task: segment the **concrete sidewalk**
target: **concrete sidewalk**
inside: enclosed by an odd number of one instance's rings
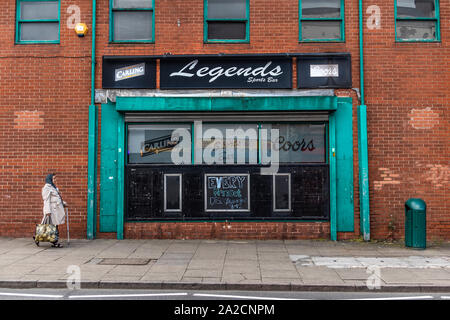
[[[81,288],[170,289],[259,290],[306,291],[357,291],[450,292],[450,243],[429,246],[426,250],[415,250],[398,243],[390,244],[341,241],[337,242],[305,240],[293,241],[172,240],[71,240],[70,245],[63,248],[51,248],[49,243],[42,243],[38,248],[31,238],[0,238],[0,288],[66,288],[68,280],[74,279],[80,270]]]

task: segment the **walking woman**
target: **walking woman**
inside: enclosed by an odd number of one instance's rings
[[[52,224],[56,225],[57,235],[58,235],[57,239],[59,238],[58,225],[65,223],[65,211],[64,209],[67,205],[67,203],[63,201],[58,189],[55,184],[57,179],[55,174],[50,174],[46,176],[44,188],[43,186],[42,191],[42,197],[44,202],[43,211],[44,216],[50,216],[51,222]],[[63,246],[56,240],[51,246],[59,248]]]

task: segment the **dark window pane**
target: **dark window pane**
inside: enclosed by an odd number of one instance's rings
[[[31,41],[36,40],[34,41],[51,40],[59,40],[59,23],[44,23],[34,22],[32,23],[21,23],[20,28],[20,41]]]
[[[399,39],[410,40],[432,40],[436,39],[436,27],[434,21],[401,21],[397,20],[397,36]]]
[[[166,210],[181,210],[181,201],[180,197],[181,181],[179,174],[175,176],[165,175],[165,191],[164,189],[166,202],[165,207]]]
[[[191,153],[190,149],[191,143],[191,129],[190,125],[158,125],[132,125],[128,126],[128,163],[161,163],[172,164],[174,159],[180,161],[185,159],[184,164],[191,164]],[[187,138],[186,145],[177,145],[184,142]],[[176,158],[172,156],[172,151],[176,153]],[[185,150],[186,154],[183,153]]]
[[[152,12],[114,12],[114,40],[152,40]]]
[[[22,21],[23,20],[46,19],[58,19],[58,1],[39,1],[37,2],[21,2],[21,10],[20,12]]]
[[[203,131],[203,149],[202,151],[204,164],[256,164],[258,157],[258,129],[257,124],[238,124],[204,123],[202,127]]]
[[[397,17],[435,17],[435,0],[397,0]]]
[[[262,130],[267,131],[267,136],[261,136],[261,147],[262,163],[265,164],[276,160],[276,154],[272,155],[272,150],[278,151],[278,158],[280,163],[324,163],[326,160],[325,124],[292,124],[275,123],[271,124],[262,124]],[[276,138],[274,130],[278,130],[278,141]]]
[[[152,0],[114,0],[114,8],[152,8],[153,2]]]
[[[330,39],[334,40],[341,39],[340,28],[340,21],[302,21],[302,39],[314,39],[321,40]]]
[[[285,174],[287,175],[275,175],[274,178],[274,195],[275,205],[274,209],[277,210],[289,210],[290,208],[290,182],[289,175]]]
[[[219,39],[226,40],[224,39],[235,40],[246,40],[246,22],[208,22],[208,39]]]
[[[208,19],[246,19],[246,0],[208,0]]]
[[[341,15],[340,11],[341,9],[341,0],[301,0],[302,12],[302,18],[339,18]]]

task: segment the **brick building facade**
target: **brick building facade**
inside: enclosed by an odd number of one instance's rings
[[[41,190],[47,172],[59,173],[58,186],[69,205],[71,237],[260,239],[358,238],[363,232],[361,214],[358,108],[363,94],[367,108],[368,186],[370,204],[370,239],[403,239],[405,218],[404,205],[407,198],[423,198],[427,204],[427,240],[450,240],[450,161],[449,102],[449,56],[450,4],[446,1],[385,1],[362,1],[362,13],[364,65],[364,92],[361,91],[359,7],[357,1],[328,1],[339,13],[322,32],[338,33],[336,38],[308,39],[308,35],[315,35],[314,23],[323,23],[322,18],[312,18],[317,12],[307,10],[312,2],[304,0],[263,0],[235,1],[246,8],[238,22],[222,18],[216,21],[206,8],[208,0],[178,0],[130,1],[146,8],[127,10],[120,6],[121,1],[97,0],[95,20],[95,79],[97,120],[90,115],[93,12],[93,0],[53,1],[58,14],[50,19],[45,16],[33,17],[33,12],[43,9],[27,8],[27,0],[6,0],[0,12],[1,38],[0,59],[0,115],[1,184],[0,236],[31,236],[42,214]],[[205,101],[220,111],[216,116],[223,116],[225,101],[233,98],[231,105],[244,105],[242,109],[226,109],[234,114],[229,123],[239,122],[249,106],[247,100],[255,101],[255,110],[263,109],[267,114],[258,114],[247,123],[259,122],[268,114],[280,118],[293,114],[298,123],[323,123],[326,137],[323,143],[324,191],[325,213],[316,220],[300,209],[298,215],[267,215],[252,217],[254,190],[248,197],[249,215],[193,215],[188,218],[182,211],[179,215],[164,216],[165,209],[150,207],[161,214],[131,219],[133,166],[117,149],[129,150],[132,124],[155,123],[151,112],[159,112],[165,120],[177,114],[186,117]],[[196,90],[186,87],[178,90],[162,89],[162,64],[174,58],[200,59],[207,56],[217,62],[224,58],[286,58],[292,66],[292,87],[287,89],[207,88]],[[303,80],[298,78],[298,63],[310,55],[328,59],[333,55],[350,54],[351,85],[340,87],[331,85],[307,89],[298,88]],[[117,59],[136,62],[141,57],[155,62],[155,88],[105,88],[105,59]],[[147,41],[120,41],[134,29],[120,26],[131,22],[120,16],[124,11],[145,14],[151,17],[151,32]],[[223,32],[219,23],[235,24],[236,33],[244,32],[243,41],[211,41],[210,34]],[[58,29],[57,39],[48,42],[25,40],[41,37],[28,29],[34,22],[38,31],[42,23]],[[409,39],[413,25],[423,17],[416,12],[434,13],[426,19],[434,35],[420,33],[421,39]],[[344,145],[352,151],[350,168],[340,169],[346,157],[338,158]],[[85,23],[90,28],[86,36],[78,37],[74,30],[75,22]],[[290,211],[295,211],[295,200],[303,197],[289,188]],[[338,111],[349,107],[351,117],[342,123]],[[93,122],[97,125],[96,138],[89,137],[89,126]],[[157,204],[163,206],[163,191],[157,189],[152,196],[160,195]],[[230,172],[226,165],[210,172],[224,174]],[[290,178],[289,183],[295,183],[294,169],[285,169]],[[173,173],[173,167],[156,168],[163,174]],[[198,191],[203,200],[207,192],[202,183]],[[96,140],[96,160],[89,157],[93,147]],[[342,185],[342,179],[350,173],[350,184]],[[211,113],[202,110],[202,119],[209,119]],[[111,131],[113,137],[123,141],[109,142]],[[337,163],[333,160],[335,150],[338,154]],[[190,119],[193,134],[195,119]],[[350,125],[350,133],[341,138]],[[248,169],[236,169],[240,175]],[[174,104],[176,109],[163,109]],[[192,108],[179,107],[192,103]],[[333,101],[324,108],[324,101]],[[289,107],[290,102],[301,107]]]

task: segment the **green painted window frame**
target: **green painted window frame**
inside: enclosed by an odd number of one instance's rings
[[[440,21],[439,4],[439,0],[434,0],[435,4],[435,17],[423,17],[405,18],[397,17],[397,0],[395,0],[394,6],[395,18],[395,42],[415,42],[413,43],[421,42],[441,42],[440,31]],[[397,21],[434,21],[436,29],[436,39],[403,39],[398,37],[397,30]]]
[[[204,0],[204,43],[249,43],[250,41],[250,0],[246,0],[246,19],[208,19],[208,0]],[[211,22],[246,22],[246,35],[245,39],[208,39],[208,23]]]
[[[60,44],[60,13],[61,5],[60,0],[16,0],[16,32],[15,43],[18,44]],[[58,40],[20,40],[20,33],[21,27],[20,29],[21,24],[30,22],[36,23],[37,22],[58,23]],[[25,20],[21,19],[21,3],[26,2],[41,2],[45,1],[58,2],[58,19],[39,19]]]
[[[155,0],[152,0],[152,8],[114,8],[114,0],[109,0],[109,9],[110,7],[109,14],[109,42],[112,43],[155,43]],[[114,40],[114,12],[121,12],[119,11],[125,12],[129,12],[152,11],[152,38],[143,40]]]
[[[299,0],[299,42],[345,42],[345,0],[340,0],[341,4],[340,17],[338,18],[302,18],[302,0]],[[302,21],[340,21],[340,33],[341,37],[338,39],[302,39]]]

